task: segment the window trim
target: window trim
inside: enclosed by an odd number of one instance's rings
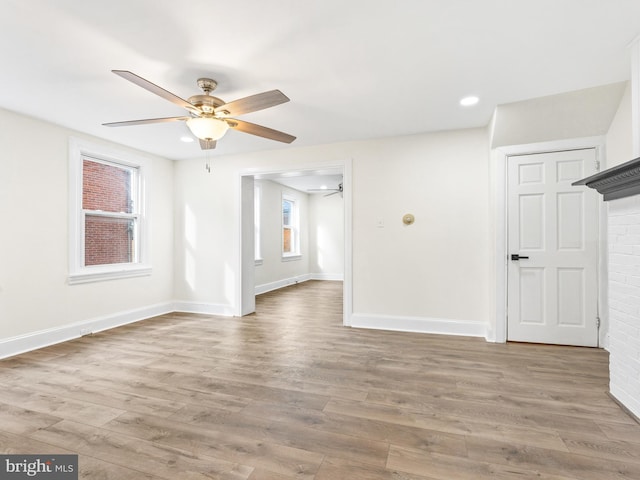
[[[289,261],[301,258],[300,247],[300,228],[299,205],[299,199],[287,193],[283,193],[282,196],[280,218],[281,216],[281,247],[282,261]],[[292,252],[284,252],[284,230],[286,226],[292,230]],[[283,205],[284,201],[292,202],[292,211],[290,215],[291,221],[290,225],[285,225],[284,218]]]
[[[150,173],[151,161],[131,153],[84,141],[71,137],[69,143],[69,267],[68,284],[72,285],[77,284],[150,275],[152,271],[148,230],[150,222],[148,205],[149,191],[147,179]],[[88,266],[84,266],[84,223],[87,210],[82,209],[83,175],[83,161],[84,157],[94,161],[120,165],[137,169],[137,185],[140,202],[139,209],[135,214],[138,219],[138,230],[137,261],[133,263],[126,263]],[[116,214],[116,216],[131,216],[128,214]]]

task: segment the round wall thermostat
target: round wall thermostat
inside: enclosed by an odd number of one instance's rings
[[[404,215],[402,220],[405,225],[410,225],[414,223],[415,219],[414,215],[410,214],[405,214],[407,215]]]

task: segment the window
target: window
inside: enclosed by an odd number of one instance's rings
[[[115,164],[83,156],[82,176],[83,180],[82,208],[84,219],[84,266],[126,263],[136,263],[139,256],[138,230],[139,222],[137,186],[138,174],[137,168]]]
[[[81,283],[91,281],[141,275],[150,273],[150,268],[144,261],[147,256],[144,234],[145,226],[143,187],[144,171],[143,162],[136,161],[127,155],[100,152],[98,148],[89,148],[72,140],[70,160],[71,183],[70,196],[70,272],[69,283]]]
[[[287,196],[283,196],[282,205],[282,251],[283,257],[295,257],[299,256],[299,218],[296,200],[292,197]]]

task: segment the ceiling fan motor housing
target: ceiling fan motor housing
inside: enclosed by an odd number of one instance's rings
[[[226,103],[220,98],[205,94],[206,95],[195,95],[188,98],[188,102],[193,105],[199,108],[206,113],[213,113],[215,109],[220,106]]]
[[[197,84],[203,91],[205,95],[196,95],[189,97],[188,102],[202,110],[206,114],[213,114],[215,109],[216,108],[224,104],[225,102],[219,98],[210,95],[210,93],[216,89],[218,84],[215,80],[208,78],[200,78],[197,80]]]

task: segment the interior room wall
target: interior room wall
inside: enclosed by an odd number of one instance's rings
[[[310,254],[311,250],[309,240],[309,205],[308,194],[289,188],[270,180],[256,180],[256,184],[260,187],[261,196],[260,205],[261,245],[262,263],[255,268],[255,281],[256,291],[260,293],[300,281],[308,279]],[[300,256],[292,259],[282,259],[282,198],[285,194],[295,199],[299,208],[300,226]]]
[[[353,314],[358,326],[367,326],[483,335],[488,317],[490,279],[488,147],[486,128],[437,133],[308,147],[292,148],[216,157],[210,174],[205,171],[203,159],[176,162],[175,190],[176,194],[176,296],[182,303],[212,311],[233,311],[239,274],[239,221],[240,175],[262,170],[282,171],[340,165],[350,158],[352,164],[352,184],[345,183],[345,188],[352,188],[353,248]],[[401,217],[406,213],[415,214],[416,223],[405,227]]]
[[[633,153],[632,124],[632,114],[631,85],[627,84],[626,88],[606,135],[606,167],[609,168],[626,162],[634,158]]]
[[[227,315],[235,315],[236,283],[239,277],[237,266],[240,256],[239,238],[240,234],[240,206],[239,199],[241,182],[233,163],[216,160],[206,161],[204,154],[202,159],[176,162],[174,170],[174,192],[175,198],[174,211],[175,241],[174,260],[174,296],[178,310]]]
[[[74,285],[67,285],[68,265],[68,190],[69,138],[73,136],[122,150],[127,148],[98,140],[64,128],[5,110],[0,110],[0,141],[2,156],[0,163],[0,217],[3,221],[0,239],[0,356],[16,353],[15,349],[28,349],[79,335],[89,329],[115,322],[125,322],[171,309],[173,274],[173,184],[173,162],[139,152],[133,152],[152,160],[150,213],[151,217],[151,244],[153,273],[149,276]]]
[[[627,86],[626,81],[591,88],[501,105],[497,106],[494,114],[491,144],[491,148],[515,145],[520,145],[603,135],[606,135]]]
[[[309,195],[309,240],[310,244],[309,257],[309,268],[312,279],[343,280],[344,276],[344,199],[338,194],[327,196],[323,194]]]
[[[354,155],[353,178],[354,205],[353,262],[354,325],[378,328],[484,335],[488,318],[490,284],[488,143],[485,129],[470,129],[371,141],[358,144]],[[406,226],[401,220],[406,213],[414,215],[415,223]]]

